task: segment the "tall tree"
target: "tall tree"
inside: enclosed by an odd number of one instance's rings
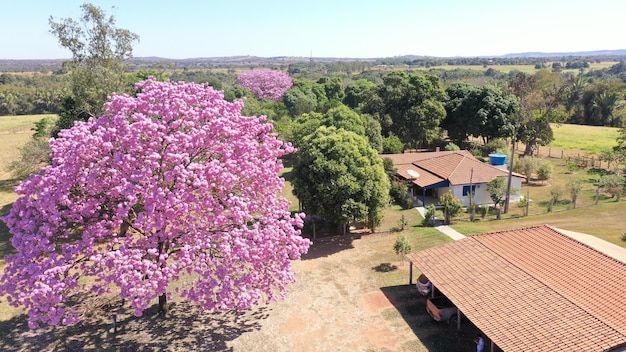
[[[302,203],[305,211],[309,214],[315,214],[344,227],[349,221],[366,220],[372,232],[382,218],[383,211],[388,202],[390,184],[384,169],[382,160],[374,149],[370,146],[365,138],[352,132],[334,127],[321,126],[312,134],[306,137],[296,154],[293,170],[293,178],[294,193]]]
[[[275,101],[278,101],[282,99],[286,91],[293,86],[293,82],[287,73],[281,71],[271,70],[254,70],[241,73],[237,78],[237,80],[241,86],[249,89],[259,100],[267,99]]]
[[[466,140],[468,136],[481,137],[486,144],[490,139],[500,138],[507,138],[512,136],[514,131],[514,117],[519,111],[519,105],[516,97],[506,94],[496,87],[488,85],[481,87],[466,83],[454,83],[445,90],[449,98],[445,101],[446,116],[442,123],[442,127],[448,131],[449,137],[460,143]]]
[[[406,144],[412,147],[425,146],[441,136],[440,122],[445,116],[446,112],[442,103],[446,95],[440,84],[438,77],[431,75],[425,75],[418,73],[390,72],[377,87],[376,91],[377,99],[369,99],[362,111],[377,117],[383,129],[383,134],[388,135],[391,131],[396,135]]]
[[[61,129],[71,128],[75,120],[85,121],[90,117],[100,116],[103,111],[103,104],[112,93],[120,93],[129,92],[131,87],[125,79],[127,68],[125,60],[131,58],[134,43],[139,40],[139,36],[129,30],[116,27],[115,18],[106,14],[101,8],[90,3],[81,4],[83,14],[78,21],[69,17],[58,22],[51,16],[49,20],[50,32],[57,37],[61,46],[69,50],[72,55],[72,60],[64,63],[64,69],[69,72],[69,81],[71,96],[66,99],[66,108],[60,112],[56,128],[52,133],[56,136]]]
[[[509,84],[510,91],[519,98],[521,110],[518,121],[516,123],[516,140],[522,141],[525,145],[524,155],[532,155],[537,145],[541,143],[545,144],[550,143],[553,139],[553,132],[550,123],[563,122],[564,115],[558,109],[560,101],[562,101],[564,86],[560,83],[558,74],[544,70],[540,70],[534,76],[519,72]]]
[[[119,296],[128,300],[138,316],[158,297],[161,310],[166,308],[167,295],[176,289],[178,294],[206,310],[248,308],[262,300],[272,300],[284,293],[286,284],[295,281],[289,262],[308,250],[310,242],[298,234],[303,224],[301,214],[291,218],[288,199],[278,196],[285,181],[277,175],[283,167],[279,158],[294,149],[278,139],[263,118],[241,116],[242,102],[228,103],[222,93],[204,85],[147,81],[139,83],[136,97],[115,95],[101,118],[79,123],[51,140],[52,164],[26,179],[16,190],[20,197],[4,220],[13,235],[12,243],[18,253],[5,257],[6,263],[0,282],[0,295],[9,295],[11,305],[24,307],[29,315],[29,326],[36,327],[39,322],[54,324],[73,324],[80,318],[75,306],[67,305],[85,292],[104,293],[119,289]],[[170,284],[184,277],[183,286]]]

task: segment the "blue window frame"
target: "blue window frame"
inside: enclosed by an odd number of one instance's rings
[[[463,191],[462,195],[465,196],[469,196],[470,190],[470,186],[463,186]],[[474,195],[475,193],[476,186],[474,185],[471,186],[472,192]]]

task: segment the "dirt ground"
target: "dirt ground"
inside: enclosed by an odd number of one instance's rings
[[[425,313],[425,299],[408,285],[409,264],[400,262],[391,249],[396,235],[388,233],[358,236],[337,236],[318,239],[304,258],[293,263],[298,282],[292,285],[287,299],[244,312],[208,313],[198,312],[195,307],[183,302],[174,302],[166,318],[156,313],[156,306],[150,309],[141,317],[135,317],[126,309],[118,307],[119,301],[101,307],[98,314],[76,327],[47,327],[32,331],[28,330],[24,315],[0,323],[0,350],[5,351],[353,351],[476,351],[472,341],[477,329],[465,319],[460,332],[445,323],[436,323]],[[113,332],[109,313],[117,308],[118,312],[118,332]]]

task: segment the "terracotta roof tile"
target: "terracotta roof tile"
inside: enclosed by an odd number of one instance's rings
[[[560,233],[548,225],[528,228],[478,235],[408,255],[410,260],[430,279],[437,288],[454,302],[462,312],[501,348],[506,351],[603,351],[626,342],[626,306],[620,303],[626,301],[626,290],[622,289],[626,278],[626,265]]]
[[[471,181],[475,183],[485,183],[490,181],[497,177],[508,176],[508,171],[498,168],[482,162],[477,159],[467,150],[455,151],[426,152],[418,153],[390,154],[381,155],[381,157],[391,159],[394,165],[398,169],[398,174],[407,179],[413,179],[414,183],[421,187],[424,187],[447,180],[452,185],[467,184]],[[420,176],[415,178],[406,173],[407,169],[412,169],[418,172]],[[520,174],[514,174],[518,177],[522,177]]]

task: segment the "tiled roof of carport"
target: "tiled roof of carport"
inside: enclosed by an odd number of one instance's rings
[[[626,265],[558,232],[553,228],[546,225],[513,230],[476,235],[464,239],[410,254],[409,258],[414,265],[427,276],[440,291],[451,299],[466,317],[470,320],[501,348],[506,351],[604,351],[626,342],[626,297],[624,286],[626,279]]]

